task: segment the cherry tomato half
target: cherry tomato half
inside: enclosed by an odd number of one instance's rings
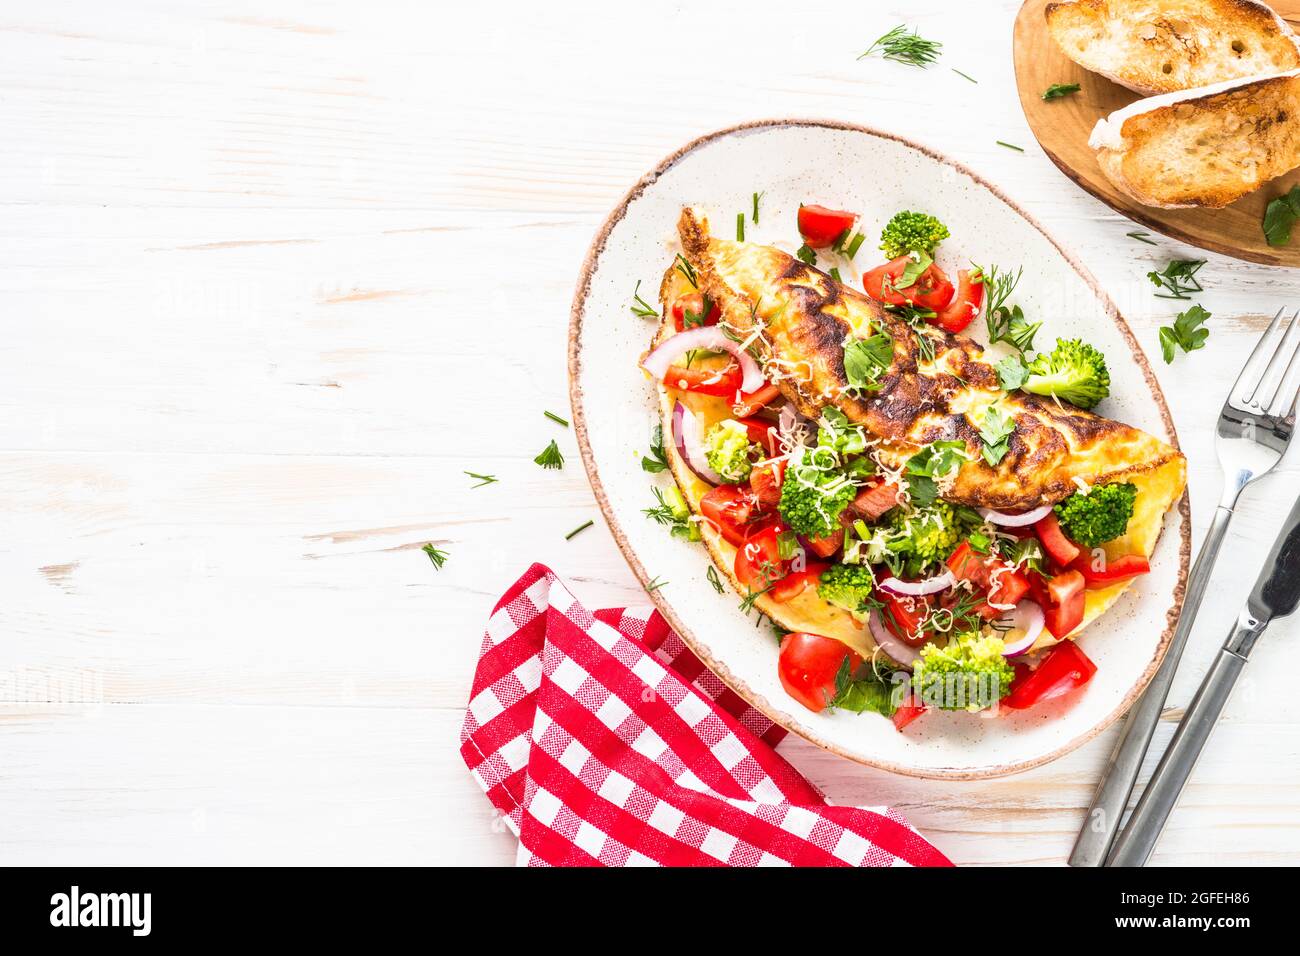
[[[751,489],[735,485],[720,485],[707,492],[702,498],[700,504],[701,514],[722,536],[727,542],[737,547],[743,545],[756,517],[758,502]]]
[[[779,678],[787,693],[802,705],[815,712],[821,712],[834,697],[836,677],[845,659],[849,660],[851,670],[856,671],[863,663],[862,658],[845,645],[834,639],[806,632],[793,632],[785,636],[781,643],[778,665]]]
[[[857,215],[850,212],[830,209],[816,204],[799,206],[797,219],[799,232],[807,245],[812,249],[830,247],[845,231],[851,229],[857,221]]]
[[[676,329],[680,332],[689,327],[696,327],[702,325],[716,325],[721,316],[720,309],[716,302],[711,302],[708,314],[701,320],[701,314],[704,308],[703,295],[697,291],[679,296],[673,305],[671,310]]]

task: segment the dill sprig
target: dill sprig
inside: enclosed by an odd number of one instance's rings
[[[535,463],[546,469],[561,469],[564,464],[564,458],[557,445],[556,441],[552,440],[544,450],[534,459]]]
[[[421,549],[427,556],[436,569],[441,570],[448,557],[448,553],[433,546],[432,543],[426,543]]]
[[[693,288],[698,289],[698,276],[693,266],[684,257],[680,252],[676,256],[676,269],[686,278]]]
[[[710,564],[706,573],[706,578],[715,591],[720,594],[723,593],[724,588],[717,572],[716,567]]]
[[[640,279],[635,285],[633,303],[630,308],[631,312],[638,318],[659,318],[659,311],[653,307],[639,296]]]
[[[471,488],[478,488],[498,481],[495,475],[480,474],[469,471],[462,472],[471,478],[476,479],[477,483],[472,485]]]
[[[942,43],[922,38],[913,27],[910,31],[905,24],[899,24],[875,41],[858,59],[862,59],[876,54],[886,59],[924,68],[938,60],[942,47]]]

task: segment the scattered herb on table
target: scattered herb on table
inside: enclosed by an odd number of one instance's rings
[[[1152,271],[1146,275],[1158,289],[1167,289],[1167,293],[1156,292],[1156,297],[1175,299],[1190,299],[1189,293],[1202,292],[1203,288],[1196,277],[1197,272],[1206,264],[1206,260],[1194,260],[1176,259],[1171,261],[1162,272]]]
[[[544,416],[552,421],[565,427],[569,427],[569,421],[547,410],[544,410]]]
[[[435,547],[430,543],[426,543],[421,549],[427,556],[436,569],[441,570],[448,557],[448,553]]]
[[[1180,348],[1186,353],[1202,348],[1209,334],[1209,330],[1203,324],[1213,315],[1198,304],[1194,304],[1184,312],[1178,314],[1173,325],[1159,328],[1159,337],[1164,361],[1168,364],[1172,363],[1176,354],[1175,348]]]
[[[1062,98],[1078,92],[1081,88],[1079,84],[1065,84],[1053,83],[1041,94],[1041,98],[1045,101],[1049,101]]]
[[[1127,238],[1128,237],[1144,243],[1155,246],[1157,243],[1149,238],[1149,233],[1145,232],[1138,232],[1133,232],[1126,233]]]
[[[955,68],[952,68],[952,71],[958,75],[974,84],[978,84],[978,81],[969,75]]]
[[[913,27],[910,32],[905,24],[899,24],[878,39],[863,53],[857,59],[862,59],[874,55],[878,55],[885,59],[925,68],[939,58],[943,43],[922,38]]]
[[[583,531],[595,524],[593,520],[589,520],[565,535],[565,540],[570,540]]]
[[[1022,147],[1006,142],[998,140],[996,144],[1022,153],[1025,151]]]
[[[468,471],[462,472],[478,482],[470,487],[477,488],[499,481],[494,475],[481,474]]]
[[[649,593],[653,592],[663,587],[670,582],[664,581],[660,581],[658,576],[654,577],[650,583],[645,586],[645,591]]]
[[[552,440],[544,450],[534,459],[535,463],[546,469],[562,469],[564,462],[564,458],[557,445],[556,441]]]

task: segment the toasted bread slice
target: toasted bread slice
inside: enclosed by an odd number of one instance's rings
[[[1045,8],[1048,31],[1065,55],[1087,69],[1143,94],[1158,94],[1202,86],[1237,78],[1300,69],[1300,42],[1287,24],[1265,5],[1254,0],[1079,0],[1066,3],[1051,3]]]
[[[1300,164],[1300,69],[1284,73],[1228,82],[1144,99],[1113,113],[1095,125],[1089,140],[1103,172],[1119,189],[1145,205],[1165,207],[1203,206],[1215,208],[1225,206]]]

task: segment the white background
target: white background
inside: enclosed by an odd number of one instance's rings
[[[385,3],[5,3],[0,14],[0,863],[401,862],[510,863],[515,847],[457,757],[458,732],[484,620],[499,593],[533,560],[551,564],[593,608],[644,600],[596,512],[571,434],[541,418],[545,407],[568,417],[564,349],[572,287],[593,231],[634,180],[687,139],[732,122],[776,116],[829,117],[895,130],[951,154],[1002,186],[1080,256],[1118,302],[1159,369],[1189,461],[1198,541],[1219,490],[1209,428],[1229,382],[1275,308],[1300,302],[1297,274],[1208,255],[1201,302],[1214,313],[1209,347],[1164,367],[1155,334],[1177,309],[1154,296],[1144,272],[1192,249],[1164,240],[1155,248],[1124,237],[1133,226],[1072,186],[1032,143],[1014,91],[1009,42],[1016,3]],[[1300,744],[1296,628],[1285,623],[1264,640],[1155,858],[1162,863],[1300,863]],[[1003,780],[960,784],[911,780],[861,768],[794,741],[782,750],[837,802],[893,803],[958,863],[1056,863],[1065,859],[1114,731],[1047,767]],[[1294,456],[1278,476],[1252,490],[1240,510],[1166,716],[1175,720],[1243,598],[1300,483]],[[946,45],[942,63],[927,71],[855,56],[903,18]],[[543,472],[530,460],[554,436],[569,459],[563,472]],[[451,553],[440,573],[418,549],[429,540]],[[463,469],[497,474],[498,484],[472,491]],[[590,517],[597,525],[568,543],[563,535]]]

